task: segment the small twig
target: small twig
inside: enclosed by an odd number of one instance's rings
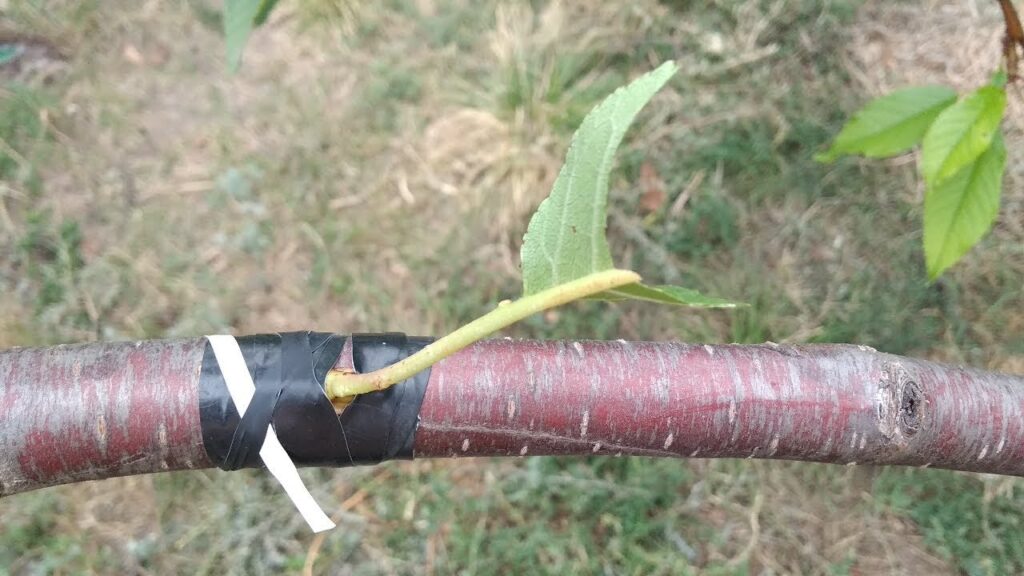
[[[999,0],[1006,26],[1003,42],[1003,55],[1006,62],[1006,67],[1008,82],[1012,83],[1019,78],[1018,70],[1020,55],[1017,48],[1024,48],[1024,30],[1015,7],[1010,0]]]
[[[706,170],[700,170],[695,173],[682,191],[672,204],[668,212],[670,218],[677,219],[682,216],[683,211],[686,205],[693,194],[702,183],[706,175]]]
[[[303,568],[303,576],[312,576],[315,564],[328,532],[321,532],[316,535],[309,546]],[[339,512],[347,511],[364,500],[368,494],[367,489],[360,489],[342,503]],[[342,516],[338,513],[335,522]]]
[[[337,524],[340,522],[346,512],[363,502],[369,494],[369,489],[390,475],[385,471],[384,473],[375,475],[370,482],[343,501],[338,510],[331,519]],[[326,537],[329,532],[321,532],[316,535],[309,546],[303,568],[303,576],[312,576],[314,566]]]
[[[736,568],[749,560],[750,555],[756,550],[760,535],[760,528],[759,517],[763,502],[763,496],[762,492],[758,491],[755,496],[754,501],[749,510],[748,519],[751,533],[747,544],[740,553],[728,561],[726,565],[732,568]]]

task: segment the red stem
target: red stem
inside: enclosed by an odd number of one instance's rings
[[[417,457],[626,454],[681,457],[750,457],[844,463],[921,465],[1024,476],[1024,379],[898,357],[855,346],[723,346],[614,342],[546,342],[494,340],[478,343],[434,366],[422,409],[415,447]],[[203,449],[198,417],[197,386],[204,341],[196,340],[100,344],[0,351],[0,496],[63,483],[125,475],[212,466]]]
[[[999,375],[884,354],[865,347],[841,345],[795,346],[688,345],[672,343],[584,342],[541,342],[494,340],[478,344],[434,367],[420,415],[415,454],[422,457],[603,454],[684,457],[749,457],[839,463],[922,465],[981,472],[1024,475],[1024,378]]]
[[[204,348],[203,339],[178,341],[155,341],[132,343],[108,343],[0,351],[0,496],[59,484],[160,471],[210,467],[203,445],[199,423],[197,384]]]

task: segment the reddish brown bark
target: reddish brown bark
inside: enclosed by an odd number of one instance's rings
[[[494,340],[479,343],[435,365],[422,407],[416,441],[416,457],[626,454],[680,457],[754,457],[824,462],[922,465],[1024,476],[1024,378],[988,373],[888,355],[857,346],[724,346],[614,342],[547,342]],[[102,344],[0,351],[0,496],[63,483],[116,476],[211,466],[202,444],[196,395],[204,341],[198,340]]]
[[[62,346],[50,348],[16,349],[0,352],[0,496],[58,484],[136,474],[211,466],[202,445],[197,398],[197,384],[204,343],[202,339]]]
[[[510,455],[626,454],[655,456],[765,458],[825,462],[917,465],[1024,476],[1024,379],[882,354],[866,347],[839,345],[801,346],[724,346],[614,342],[522,342],[495,340],[477,344],[435,366],[425,398],[416,443],[417,457]]]

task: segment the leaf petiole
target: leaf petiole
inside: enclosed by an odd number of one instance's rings
[[[376,371],[363,374],[331,370],[326,376],[325,391],[332,400],[385,389],[396,383],[411,377],[444,358],[492,334],[533,314],[612,289],[639,282],[641,277],[633,271],[610,269],[590,274],[499,306],[493,310],[430,344],[414,354],[396,363]]]

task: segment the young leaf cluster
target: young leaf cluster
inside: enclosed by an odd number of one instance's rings
[[[961,98],[951,89],[939,85],[903,89],[871,101],[844,126],[829,150],[817,156],[820,161],[831,162],[844,155],[860,155],[872,158],[886,158],[905,153],[920,144],[921,150],[919,166],[926,188],[924,208],[923,238],[927,272],[933,281],[963,256],[988,232],[997,216],[1007,152],[999,131],[1006,105],[1005,83],[998,78],[992,84],[984,86]]]

